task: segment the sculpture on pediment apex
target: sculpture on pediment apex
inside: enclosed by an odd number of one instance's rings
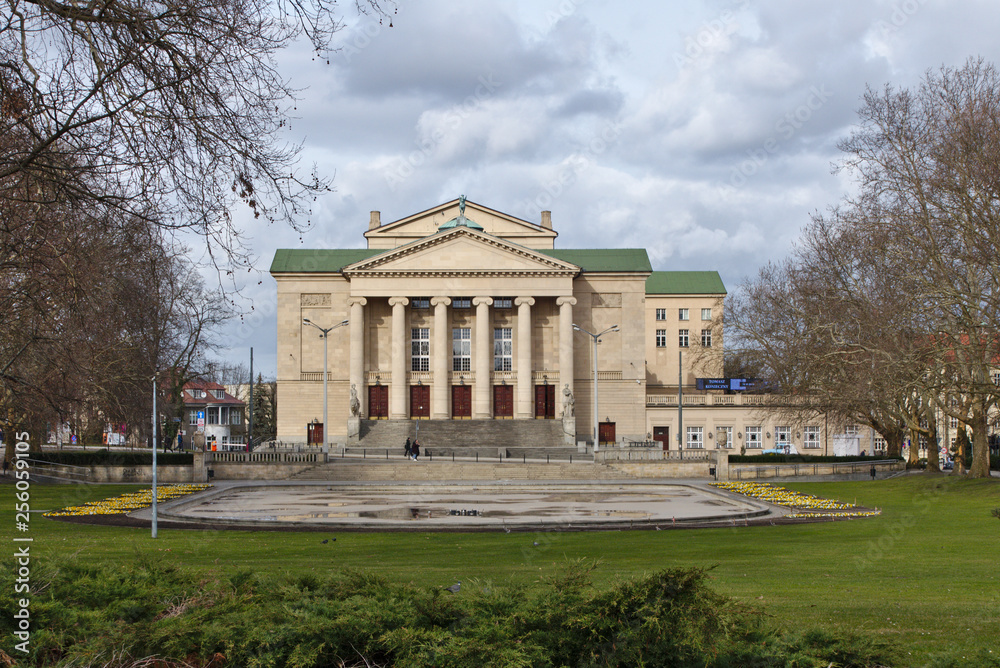
[[[459,206],[460,216],[464,217],[465,213],[466,205],[466,197],[464,194],[459,196]]]

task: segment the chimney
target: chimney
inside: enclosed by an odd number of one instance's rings
[[[541,212],[541,227],[552,230],[551,211],[546,210]]]
[[[380,227],[380,211],[370,211],[370,221],[369,230],[373,230]]]

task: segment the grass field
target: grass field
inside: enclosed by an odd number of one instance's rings
[[[761,605],[781,624],[790,627],[822,627],[833,631],[858,630],[883,635],[896,641],[915,665],[924,665],[933,657],[944,653],[976,663],[973,657],[1000,657],[1000,523],[990,512],[1000,506],[1000,480],[970,481],[948,476],[919,476],[882,481],[788,484],[791,489],[883,509],[881,517],[793,526],[759,526],[713,529],[583,533],[407,533],[221,532],[160,529],[159,538],[151,539],[149,530],[71,524],[41,517],[39,512],[135,490],[135,486],[31,486],[33,556],[36,561],[71,555],[88,560],[126,561],[141,553],[156,556],[205,571],[222,571],[248,566],[263,574],[297,573],[341,568],[364,569],[398,581],[434,588],[472,579],[531,583],[565,568],[566,560],[599,559],[595,585],[603,587],[616,580],[675,566],[712,566],[712,586],[721,593]],[[6,535],[14,523],[13,486],[0,486],[0,521]]]

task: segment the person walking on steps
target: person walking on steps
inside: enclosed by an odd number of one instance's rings
[[[407,437],[404,448],[404,453],[407,458],[410,458],[412,454],[411,443],[410,439],[411,438]]]
[[[411,449],[414,462],[418,460],[420,453],[420,448],[419,441],[415,439],[413,442]]]

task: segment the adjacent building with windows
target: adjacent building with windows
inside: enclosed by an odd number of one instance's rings
[[[184,385],[182,394],[185,410],[180,431],[185,447],[190,449],[193,435],[199,431],[203,431],[210,448],[213,443],[220,449],[244,448],[246,444],[246,405],[227,391],[223,385],[205,380],[191,380]]]
[[[723,376],[722,308],[726,289],[716,271],[654,271],[644,249],[558,249],[550,212],[543,211],[538,222],[527,221],[460,198],[386,224],[374,210],[364,235],[366,248],[277,250],[270,271],[277,284],[278,440],[305,443],[309,426],[322,420],[323,377],[327,374],[331,442],[348,442],[352,386],[357,394],[362,420],[564,420],[564,443],[593,440],[595,359],[599,399],[599,440],[605,443],[659,440],[665,448],[769,448],[780,438],[825,453],[827,428],[820,422],[804,426],[778,425],[762,414],[760,396],[695,390],[697,378]],[[323,369],[323,339],[304,319],[325,327],[347,319],[348,326],[330,332],[328,369]],[[620,331],[603,334],[598,345],[574,327],[596,334],[616,325]],[[679,390],[683,390],[683,426],[678,415]]]

